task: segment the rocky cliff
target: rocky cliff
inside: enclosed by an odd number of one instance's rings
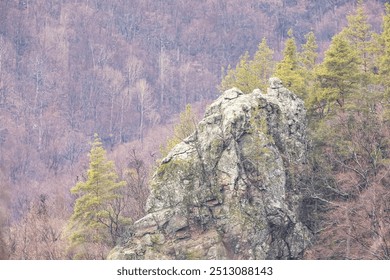
[[[228,90],[215,101],[207,110],[204,117],[193,134],[175,147],[161,163],[157,169],[151,182],[151,193],[147,203],[147,215],[133,224],[123,245],[115,248],[110,255],[110,259],[299,259],[310,240],[310,233],[299,220],[298,212],[300,201],[299,189],[295,187],[293,170],[299,170],[300,165],[305,164],[306,138],[306,113],[303,101],[283,86],[279,79],[272,78],[266,95],[257,90],[250,94],[244,94],[236,88]]]

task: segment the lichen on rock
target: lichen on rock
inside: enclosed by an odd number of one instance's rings
[[[194,133],[182,142],[173,148],[157,169],[151,181],[151,193],[147,202],[147,215],[134,223],[128,238],[124,244],[113,249],[109,258],[114,259],[300,259],[310,240],[310,233],[297,217],[300,200],[299,190],[294,190],[290,185],[294,175],[290,173],[291,166],[306,164],[306,111],[302,100],[284,87],[279,79],[271,78],[267,95],[256,90],[249,94],[244,94],[237,88],[229,89],[210,105]]]

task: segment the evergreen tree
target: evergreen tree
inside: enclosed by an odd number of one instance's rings
[[[318,56],[317,49],[318,51],[318,46],[316,40],[315,34],[312,31],[305,35],[306,43],[302,45],[302,50],[300,54],[300,63],[302,66],[302,68],[309,72],[312,72],[315,68]]]
[[[97,134],[95,134],[95,138],[89,155],[90,161],[86,182],[79,182],[71,189],[71,193],[79,196],[75,202],[73,214],[70,219],[69,226],[70,235],[69,238],[72,249],[76,247],[78,253],[78,257],[84,258],[86,252],[79,248],[87,248],[90,244],[94,245],[98,244],[110,246],[114,245],[124,226],[131,221],[121,216],[121,209],[116,202],[121,198],[118,194],[119,190],[125,185],[124,181],[118,181],[118,175],[116,174],[113,162],[106,159],[106,153]]]
[[[351,46],[355,49],[357,53],[360,58],[360,67],[363,73],[368,73],[372,67],[371,62],[372,62],[371,43],[372,32],[370,24],[368,22],[367,16],[364,11],[363,6],[363,0],[358,0],[356,10],[354,14],[347,16],[348,24],[346,28],[342,32],[346,37]]]
[[[348,43],[341,34],[338,34],[333,37],[330,47],[325,53],[325,57],[323,63],[318,68],[316,72],[320,87],[315,95],[311,96],[310,102],[310,106],[319,109],[324,109],[326,105],[330,108],[335,103],[342,107],[344,106],[346,97],[355,91],[359,78],[359,57],[356,51]]]
[[[377,73],[378,58],[379,49],[381,45],[381,40],[374,34],[368,21],[368,18],[364,11],[363,4],[363,0],[358,0],[356,10],[352,15],[347,16],[348,24],[341,33],[356,53],[359,58],[358,69],[359,84],[353,95],[353,99],[348,102],[346,109],[356,111],[360,111],[363,107],[367,110],[374,110],[374,108],[382,98],[382,93],[376,89],[371,85],[380,83]]]
[[[257,78],[251,70],[250,63],[251,65],[250,57],[248,52],[245,52],[241,59],[239,63],[239,65],[236,69],[236,77],[235,86],[245,93],[249,93],[252,92],[255,87],[257,80]]]
[[[168,139],[166,145],[160,149],[162,157],[163,157],[167,156],[171,149],[182,141],[186,138],[196,130],[195,116],[193,112],[190,104],[187,104],[185,109],[180,115],[180,120],[178,124],[174,126],[174,132],[172,138]]]
[[[313,32],[309,32],[309,33],[305,35],[306,43],[302,45],[302,50],[299,57],[299,61],[301,66],[301,74],[304,80],[304,86],[302,90],[302,98],[306,101],[311,95],[315,94],[315,76],[314,71],[316,67],[316,64],[318,56],[317,50],[318,48],[315,35]]]
[[[285,43],[285,47],[283,51],[283,58],[276,66],[276,70],[275,75],[281,79],[285,86],[297,94],[300,94],[304,86],[304,82],[303,78],[300,73],[300,67],[298,61],[298,55],[296,43],[293,35],[292,28],[288,32],[289,37]]]
[[[221,84],[218,86],[217,87],[219,92],[222,93],[230,88],[234,87],[236,77],[235,72],[236,72],[235,69],[232,68],[230,64],[229,64],[227,69],[226,69],[223,67],[222,66],[221,76],[225,76],[222,79]]]
[[[268,85],[268,79],[272,76],[274,69],[274,61],[273,57],[274,51],[268,46],[266,38],[263,38],[261,42],[258,47],[258,49],[255,54],[252,62],[251,60],[249,67],[250,71],[253,75],[254,79],[253,83],[251,83],[251,92],[258,87],[262,92],[266,92]]]
[[[245,93],[249,93],[258,88],[265,92],[268,84],[268,80],[271,76],[274,70],[273,51],[268,45],[266,39],[263,38],[254,56],[254,60],[250,60],[249,52],[245,52],[243,56],[240,57],[240,60],[235,69],[233,69],[229,66],[226,75],[223,79],[219,88],[221,93],[235,86]]]
[[[390,4],[386,2],[385,6],[386,10],[385,15],[383,19],[383,31],[380,37],[381,42],[383,47],[382,55],[380,56],[379,65],[379,71],[381,79],[381,81],[385,87],[385,90],[388,95],[390,91]]]
[[[223,79],[219,88],[220,92],[223,93],[224,91],[233,87],[237,87],[238,88],[245,93],[250,93],[253,89],[253,84],[255,83],[256,79],[253,74],[250,70],[250,65],[249,67],[250,60],[249,53],[245,52],[240,58],[240,60],[235,69],[229,69],[227,74],[225,78]]]
[[[379,59],[379,68],[380,80],[384,88],[384,95],[385,99],[383,103],[384,105],[384,114],[386,119],[390,121],[390,4],[386,2],[385,7],[385,15],[383,19],[383,31],[380,37],[380,40],[382,44],[383,48],[382,54]]]

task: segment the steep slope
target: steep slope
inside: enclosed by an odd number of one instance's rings
[[[299,190],[293,188],[294,177],[292,171],[305,163],[306,133],[306,113],[302,100],[283,87],[279,79],[272,77],[267,95],[257,90],[250,94],[244,94],[236,88],[228,90],[209,107],[194,133],[175,147],[162,162],[155,173],[151,183],[151,194],[147,203],[147,215],[134,223],[123,246],[116,247],[110,254],[110,259],[295,259],[300,258],[310,239],[309,231],[300,223],[297,213],[300,201]]]

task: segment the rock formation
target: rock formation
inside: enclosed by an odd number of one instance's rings
[[[299,259],[310,240],[310,234],[306,227],[299,221],[298,211],[301,197],[294,183],[294,172],[305,163],[306,139],[306,113],[303,101],[284,87],[278,78],[271,78],[267,94],[262,94],[259,89],[250,94],[244,94],[237,88],[230,89],[220,96],[207,110],[204,117],[193,134],[172,149],[156,170],[150,185],[151,193],[147,202],[147,215],[133,224],[123,245],[115,247],[108,258],[113,259]]]

